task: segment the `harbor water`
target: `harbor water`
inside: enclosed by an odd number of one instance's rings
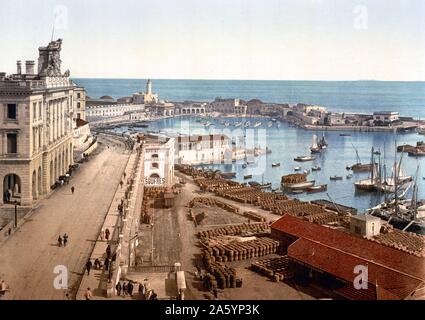
[[[317,132],[304,130],[285,123],[273,122],[272,127],[267,126],[271,119],[237,118],[214,118],[202,119],[190,117],[176,117],[149,122],[149,128],[139,128],[135,130],[161,132],[169,135],[188,134],[225,134],[233,139],[238,147],[242,147],[246,136],[246,147],[251,148],[257,147],[272,150],[270,154],[253,157],[254,163],[243,169],[244,159],[223,164],[204,164],[204,168],[218,169],[224,172],[236,172],[236,180],[240,182],[256,181],[260,183],[272,183],[272,188],[279,188],[282,175],[294,173],[294,167],[299,166],[304,170],[310,170],[314,166],[320,166],[322,171],[312,171],[308,176],[308,180],[315,180],[316,185],[327,184],[329,189],[323,193],[291,195],[302,200],[327,199],[331,198],[336,202],[358,209],[360,213],[384,200],[384,195],[355,191],[354,182],[360,179],[368,178],[369,173],[355,173],[348,180],[346,166],[356,164],[356,147],[362,163],[370,163],[372,146],[381,153],[381,162],[387,164],[387,176],[391,175],[395,157],[399,160],[402,153],[395,153],[395,144],[415,144],[423,137],[415,133],[403,134],[396,134],[377,132],[347,132],[335,131]],[[419,189],[419,198],[425,199],[425,166],[424,158],[410,157],[404,154],[402,160],[402,167],[405,174],[417,176]],[[309,162],[294,162],[296,156],[310,155],[310,148],[314,133],[320,138],[323,133],[329,145],[327,149],[320,154],[315,154],[316,160]],[[250,120],[251,126],[244,129],[240,127],[236,128],[232,123]],[[331,181],[330,177],[335,175],[344,177],[342,181]],[[128,131],[127,126],[116,129],[119,133]],[[256,122],[261,122],[262,126],[252,127]],[[272,167],[272,163],[280,163],[280,167]],[[243,180],[248,175],[254,176],[249,180]],[[209,121],[212,125],[206,127],[204,123]],[[223,126],[224,121],[231,124],[227,127]],[[340,136],[347,133],[349,136]]]

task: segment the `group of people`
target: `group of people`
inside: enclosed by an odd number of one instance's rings
[[[116,292],[118,296],[122,296],[124,297],[128,295],[133,298],[133,294],[134,286],[133,281],[129,280],[128,283],[124,282],[121,286],[121,282],[118,282],[116,286]],[[157,295],[154,291],[153,289],[148,289],[146,285],[143,283],[138,283],[138,293],[140,297],[144,300],[158,300]]]
[[[104,229],[102,228],[100,235],[100,238],[102,242],[105,238],[106,241],[109,241],[110,237],[110,230],[108,228]]]
[[[68,237],[67,233],[63,233],[65,234],[63,236],[59,235],[58,240],[58,246],[61,247],[62,247],[63,244],[64,248],[67,244],[68,242]]]

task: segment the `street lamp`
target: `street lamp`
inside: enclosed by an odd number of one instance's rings
[[[17,200],[14,201],[14,207],[15,205],[14,210],[15,208],[14,213],[14,228],[17,228],[18,221],[17,210]]]

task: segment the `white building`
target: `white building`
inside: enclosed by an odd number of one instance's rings
[[[142,92],[134,93],[132,97],[133,99],[133,103],[136,104],[143,104],[158,103],[159,99],[158,94],[154,94],[152,91],[152,81],[149,79],[146,84],[146,92]]]
[[[380,218],[369,215],[357,215],[351,216],[350,225],[350,231],[355,234],[361,235],[361,236],[369,238],[378,235],[380,232],[382,224],[382,220]]]
[[[149,138],[145,139],[143,144],[144,162],[144,180],[146,186],[166,186],[171,187],[174,183],[174,143],[174,138],[165,138],[157,137],[155,138]]]
[[[210,135],[180,136],[175,139],[175,155],[178,164],[189,164],[212,163],[221,163],[225,162],[228,163],[232,161],[232,151],[230,139],[224,135]]]
[[[381,111],[377,112],[374,112],[373,115],[373,121],[375,125],[390,125],[400,119],[399,114],[398,112],[386,111]]]
[[[105,105],[91,106],[86,108],[86,119],[89,121],[93,121],[98,120],[104,118],[119,117],[131,112],[140,112],[145,110],[145,104],[118,104],[116,105]]]

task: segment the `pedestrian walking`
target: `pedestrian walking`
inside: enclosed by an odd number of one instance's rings
[[[105,233],[105,238],[108,242],[109,240],[110,232],[108,228],[106,228]]]
[[[89,259],[86,264],[87,275],[90,275],[90,271],[93,265],[91,261],[89,260],[91,259]]]
[[[127,288],[128,293],[132,298],[132,295],[134,287],[132,283],[132,281],[129,281]]]
[[[118,282],[116,286],[116,291],[118,296],[122,295],[121,294],[122,287],[120,282]]]
[[[217,288],[214,288],[213,291],[214,299],[217,300],[218,300],[218,293]]]
[[[71,190],[71,191],[73,195],[75,191],[75,187],[73,186],[72,185]]]
[[[124,281],[122,288],[123,292],[123,296],[127,295],[127,293],[128,287],[126,283]]]
[[[62,238],[60,235],[58,238],[58,246],[61,247],[62,247]]]
[[[108,258],[106,258],[104,263],[105,267],[105,270],[108,271],[109,269],[109,262],[110,262]]]
[[[101,241],[103,241],[105,236],[105,229],[103,228],[102,227],[100,235]]]
[[[68,241],[68,235],[65,233],[63,236],[63,241],[64,247],[65,247]]]
[[[85,301],[86,300],[91,300],[93,299],[93,295],[90,289],[90,287],[88,287],[84,294]]]
[[[121,189],[122,189],[123,183],[123,181],[121,179],[120,184]]]
[[[139,295],[144,301],[145,297],[145,288],[143,284],[141,283],[139,283],[138,290]]]
[[[110,258],[111,254],[111,248],[109,244],[106,249],[106,253],[108,260]]]

